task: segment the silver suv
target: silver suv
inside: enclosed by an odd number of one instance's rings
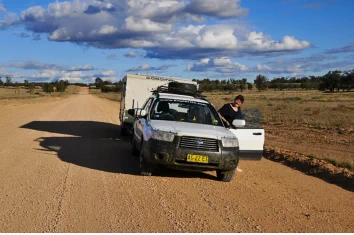
[[[164,166],[178,169],[204,171],[216,170],[218,179],[227,182],[231,181],[235,173],[235,169],[239,161],[239,143],[237,138],[226,128],[225,128],[214,107],[206,100],[186,95],[180,95],[168,93],[156,93],[148,98],[141,109],[132,109],[128,112],[136,118],[133,128],[132,147],[132,155],[140,158],[140,173],[145,176],[149,176],[158,170],[158,166]]]

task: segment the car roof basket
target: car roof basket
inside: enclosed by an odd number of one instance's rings
[[[162,93],[168,93],[172,94],[185,95],[192,96],[196,98],[205,99],[206,96],[201,95],[201,94],[203,91],[198,90],[196,85],[195,84],[176,82],[170,82],[170,83],[156,87],[158,88],[154,90],[152,90],[153,94]]]

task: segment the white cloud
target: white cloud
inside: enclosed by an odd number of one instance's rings
[[[5,78],[7,77],[16,78],[14,79],[19,78],[23,78],[24,76],[25,75],[15,72],[10,72],[6,70],[8,69],[1,67],[0,68],[0,76],[3,82],[5,82]]]
[[[115,76],[115,72],[112,70],[106,70],[102,71],[103,78],[104,77],[110,77]]]
[[[240,46],[242,50],[248,48],[253,50],[254,51],[264,52],[275,51],[284,51],[299,50],[310,47],[311,45],[312,44],[306,41],[300,41],[296,39],[292,36],[284,36],[280,41],[276,41],[272,40],[264,35],[261,31],[258,33],[254,31],[249,33],[247,40],[240,42]]]
[[[166,58],[182,58],[197,59],[214,56],[218,57],[227,56],[273,53],[284,53],[304,49],[312,46],[309,42],[299,40],[292,36],[287,35],[277,41],[265,36],[262,32],[249,32],[247,25],[243,23],[231,25],[229,21],[222,21],[226,18],[236,18],[248,15],[248,10],[242,7],[240,0],[192,0],[188,1],[176,0],[87,0],[83,1],[75,0],[73,1],[59,1],[49,4],[47,8],[36,6],[27,9],[18,16],[8,13],[4,20],[0,20],[0,28],[7,28],[13,26],[23,26],[32,33],[48,35],[49,40],[56,41],[67,41],[75,43],[82,43],[86,46],[114,49],[119,48],[138,48],[147,50],[147,57]],[[217,18],[217,21],[210,21],[203,25],[194,24],[198,22],[210,20],[210,18]]]
[[[74,71],[85,71],[94,70],[94,67],[91,65],[85,65],[83,66],[79,67],[81,66],[72,67],[71,70]]]
[[[168,32],[172,27],[172,25],[168,24],[159,23],[152,21],[149,19],[135,19],[134,17],[130,16],[125,20],[125,28],[129,30],[129,31],[138,32]]]
[[[226,57],[217,57],[215,58],[204,58],[192,65],[188,65],[186,69],[187,71],[202,72],[208,71],[212,71],[220,73],[229,73],[244,72],[249,70],[249,68],[245,65],[236,62],[232,62],[230,58]]]
[[[144,64],[140,66],[136,66],[128,70],[129,71],[148,71],[150,70],[150,66],[148,64]]]
[[[60,65],[47,63],[38,62],[38,61],[33,60],[31,61],[26,61],[22,63],[11,63],[2,65],[2,67],[13,68],[15,68],[27,70],[40,70],[47,69],[51,70],[51,69],[55,70],[59,70],[64,69],[64,67]]]
[[[268,71],[272,71],[272,68],[270,66],[262,64],[258,64],[256,67],[256,70],[259,71],[265,72]]]
[[[301,57],[275,60],[260,64],[250,69],[250,71],[267,73],[274,74],[303,74],[317,72],[326,72],[332,69],[338,69],[344,71],[352,69],[354,64],[352,59],[348,58],[349,59],[340,60],[336,57],[331,55],[321,54],[315,54],[305,57]]]
[[[136,57],[137,56],[136,52],[132,51],[130,51],[126,53],[123,55],[126,57]]]
[[[126,71],[128,72],[145,71],[164,71],[170,68],[171,67],[177,66],[175,65],[167,64],[156,67],[152,67],[148,65],[150,64],[144,64],[140,66],[136,66]]]
[[[117,27],[110,25],[104,25],[104,27],[103,25],[99,31],[99,34],[105,35],[114,34],[118,32],[118,31]]]
[[[5,12],[6,12],[6,9],[1,2],[0,0],[0,13]]]
[[[192,13],[200,14],[205,15],[217,17],[242,17],[247,15],[248,14],[248,10],[244,8],[242,8],[239,4],[240,0],[221,0],[223,1],[217,0],[192,0],[192,2],[187,6],[187,10]]]
[[[114,80],[115,78],[115,72],[111,70],[106,70],[102,71],[99,73],[95,74],[89,73],[85,73],[85,71],[69,70],[71,71],[65,70],[44,69],[46,70],[41,70],[36,73],[35,73],[29,77],[34,81],[39,80],[45,80],[49,81],[56,80],[68,80],[68,81],[73,83],[80,82],[85,82],[90,81],[94,77],[100,77],[105,79]]]
[[[44,78],[53,79],[58,77],[62,75],[63,73],[64,75],[64,71],[55,70],[51,70],[47,69],[46,70],[42,70],[37,73],[36,73],[32,75],[31,76],[32,79],[37,79]]]
[[[233,33],[233,28],[229,26],[221,26],[215,27],[217,26],[213,27],[204,27],[200,30],[198,35],[196,36],[195,41],[197,46],[203,48],[220,48],[224,49],[229,48],[236,48],[237,44],[237,38]]]

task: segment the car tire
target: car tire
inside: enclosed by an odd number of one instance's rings
[[[232,181],[233,178],[235,174],[235,170],[231,171],[217,171],[217,178],[219,181],[228,182]]]
[[[136,146],[136,141],[134,140],[134,136],[131,141],[131,155],[136,158],[140,157],[139,156],[139,151]]]
[[[120,132],[121,136],[123,136],[127,135],[127,129],[122,127],[121,128]]]
[[[152,164],[147,162],[144,158],[144,151],[143,144],[141,144],[140,155],[140,175],[145,176],[151,176],[153,172],[153,169]]]

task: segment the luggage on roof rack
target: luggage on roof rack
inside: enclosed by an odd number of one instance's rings
[[[203,99],[205,99],[206,96],[201,95],[202,91],[198,90],[197,85],[188,83],[174,82],[170,82],[170,83],[160,86],[159,86],[154,90],[150,91],[154,93],[154,94],[161,93],[169,93],[173,94],[186,95],[196,97]]]
[[[185,95],[191,95],[193,96],[197,94],[197,86],[194,84],[183,83],[177,82],[170,82],[168,85],[168,92],[171,93]]]

